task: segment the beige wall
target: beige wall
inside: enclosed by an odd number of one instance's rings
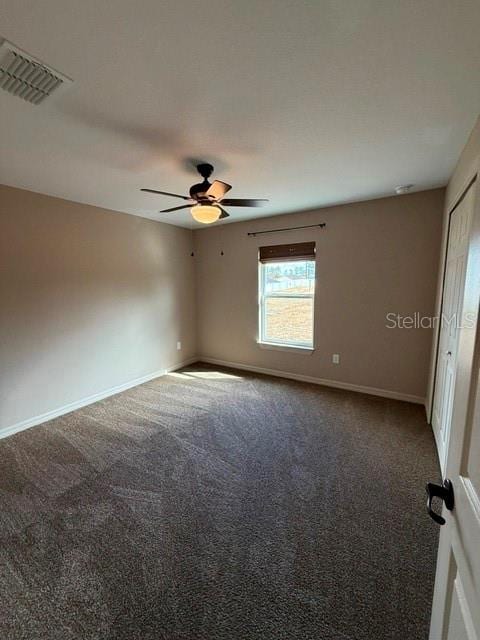
[[[192,232],[168,225],[0,185],[0,430],[162,370],[198,355],[221,360],[388,390],[420,397],[425,395],[431,332],[423,329],[391,330],[385,328],[386,312],[432,314],[438,260],[444,190],[432,191],[210,228],[195,232],[196,257],[191,259]],[[317,242],[316,350],[313,355],[264,350],[257,347],[257,252],[259,245],[310,240]],[[321,222],[328,222],[325,231],[307,230],[253,238],[246,237],[248,231]],[[341,353],[341,365],[331,365],[331,353]],[[195,270],[198,317],[195,323]],[[176,351],[176,340],[182,340],[182,351]]]
[[[198,338],[198,356],[381,389],[422,398],[426,395],[432,332],[427,329],[386,329],[386,313],[433,315],[434,309],[442,224],[444,188],[401,196],[381,199],[209,228],[195,232],[197,288]],[[312,355],[261,349],[257,344],[257,254],[259,245],[315,240],[317,251],[317,292],[315,308],[316,349]],[[326,230],[304,230],[249,238],[246,232],[273,228],[312,224],[326,221]],[[332,353],[340,353],[340,365],[331,364]]]
[[[0,186],[0,430],[25,420],[174,365],[195,355],[194,260],[190,255],[192,243],[191,232],[165,224],[16,189]],[[176,349],[177,339],[184,343],[181,352]]]
[[[479,117],[460,156],[454,171],[447,187],[444,207],[442,239],[440,256],[439,275],[437,283],[436,306],[436,314],[439,315],[441,310],[441,300],[443,281],[444,263],[445,259],[449,217],[450,212],[472,179],[480,169],[480,117]],[[436,356],[436,347],[439,331],[435,331],[432,340],[431,358],[429,370],[429,379],[427,397],[427,414],[431,416]]]

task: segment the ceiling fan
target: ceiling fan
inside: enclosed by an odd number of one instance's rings
[[[192,217],[197,221],[205,224],[209,224],[215,222],[219,219],[227,218],[230,214],[222,206],[258,207],[269,201],[265,199],[225,199],[224,196],[232,188],[229,184],[215,179],[212,184],[207,180],[213,172],[214,168],[211,164],[205,163],[201,163],[196,166],[199,173],[204,179],[202,183],[194,184],[189,191],[189,196],[185,196],[169,192],[145,188],[141,189],[141,191],[180,198],[190,203],[160,211],[160,213],[167,213],[177,211],[182,209],[191,208]]]

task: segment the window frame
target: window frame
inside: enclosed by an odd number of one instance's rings
[[[275,260],[269,261],[258,261],[258,337],[257,341],[260,347],[270,349],[275,349],[302,352],[313,352],[315,348],[315,303],[317,279],[317,272],[316,257],[311,258]],[[275,341],[267,339],[265,335],[266,323],[266,300],[271,298],[276,299],[312,299],[312,321],[311,332],[312,338],[311,343],[275,340]],[[275,262],[284,263],[307,262],[312,262],[314,265],[314,284],[312,293],[280,294],[265,294],[266,274],[268,265]]]

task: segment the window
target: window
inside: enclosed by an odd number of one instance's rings
[[[313,349],[314,343],[314,301],[315,279],[315,243],[298,243],[291,245],[283,245],[260,248],[259,265],[259,320],[260,326],[259,337],[260,343]]]

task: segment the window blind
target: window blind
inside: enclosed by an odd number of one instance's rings
[[[299,243],[269,246],[259,247],[259,260],[261,263],[272,262],[279,262],[295,260],[315,260],[315,242],[305,242],[303,243]]]

